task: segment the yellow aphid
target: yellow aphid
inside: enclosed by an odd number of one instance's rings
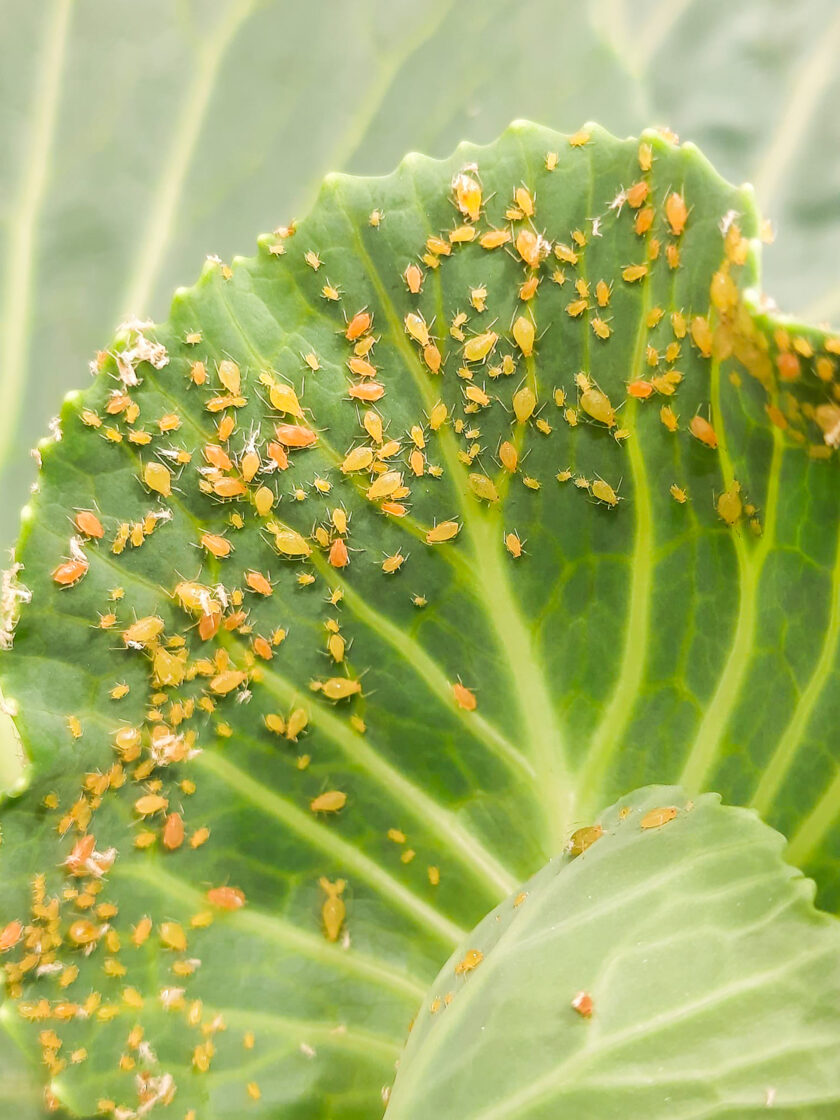
[[[226,669],[212,677],[210,684],[210,689],[218,695],[225,695],[237,688],[247,679],[246,673],[238,670]]]
[[[392,496],[403,484],[403,474],[398,471],[386,471],[375,479],[366,492],[366,497],[371,501],[377,501]]]
[[[222,384],[229,392],[235,396],[239,395],[241,388],[241,376],[240,369],[237,363],[231,360],[225,359],[219,363],[218,370],[219,379]]]
[[[270,488],[263,486],[258,489],[254,495],[254,503],[257,514],[261,517],[267,516],[270,512],[274,504],[275,496],[273,492]]]
[[[673,191],[667,197],[665,205],[665,212],[671,231],[674,236],[678,236],[682,234],[686,224],[688,213],[685,201],[682,195]]]
[[[642,829],[648,829],[659,828],[675,819],[678,813],[677,808],[673,807],[654,808],[644,815],[639,823]]]
[[[341,897],[346,887],[346,880],[338,879],[334,883],[322,876],[319,880],[319,884],[327,896],[323,903],[321,913],[325,934],[329,941],[336,942],[339,938],[346,915],[346,907]]]
[[[518,187],[515,192],[515,201],[517,206],[527,218],[534,216],[534,202],[532,197],[528,190],[523,187]]]
[[[551,151],[546,153],[544,160],[544,164],[547,171],[551,172],[555,170],[557,166],[559,158],[559,153]]]
[[[512,402],[515,416],[519,423],[524,423],[533,415],[536,405],[536,398],[534,392],[530,387],[526,385],[519,389],[513,396]]]
[[[686,491],[675,483],[670,486],[670,492],[675,501],[681,504],[685,504],[688,499],[688,495]]]
[[[486,331],[467,340],[464,346],[463,352],[465,360],[471,362],[483,361],[494,348],[498,339],[498,335],[492,331]]]
[[[580,407],[593,419],[611,428],[616,424],[615,411],[608,397],[597,388],[588,388],[580,396]]]
[[[285,736],[291,741],[296,742],[298,737],[305,729],[308,726],[309,720],[307,712],[302,708],[299,707],[292,710],[286,723]]]
[[[512,333],[517,344],[525,357],[532,356],[535,337],[535,328],[532,320],[524,316],[519,316],[513,324]]]
[[[640,142],[638,152],[638,160],[640,168],[644,173],[651,169],[653,156],[652,146],[647,142]]]
[[[597,316],[592,318],[590,325],[593,331],[598,338],[605,340],[610,337],[612,330],[608,323],[603,319]]]
[[[324,284],[321,290],[322,296],[326,299],[332,301],[336,301],[340,299],[340,293],[338,289],[334,287],[331,283],[328,282]]]
[[[566,310],[570,317],[577,318],[588,308],[588,300],[581,298],[569,302],[566,306]]]
[[[290,414],[300,418],[304,416],[298,397],[292,387],[283,382],[279,382],[268,379],[269,397],[272,407],[281,412]],[[261,379],[265,385],[266,374]]]
[[[568,847],[568,851],[573,858],[582,854],[603,835],[603,830],[602,825],[597,825],[583,827],[575,831],[571,836]]]
[[[665,405],[660,408],[660,419],[663,425],[671,432],[675,432],[678,427],[678,418],[670,405]]]
[[[436,257],[447,256],[451,254],[451,245],[441,237],[435,236],[429,236],[426,241],[426,246],[429,251],[428,255],[433,261]]]
[[[735,525],[743,513],[743,504],[740,495],[740,482],[734,481],[718,498],[716,504],[717,511],[722,520],[729,526]]]
[[[382,571],[388,574],[392,574],[398,571],[405,561],[405,557],[398,552],[390,556],[386,556],[382,563]]]
[[[77,717],[73,715],[67,716],[67,724],[73,738],[78,739],[81,737],[83,732],[81,723]]]
[[[351,450],[347,455],[341,464],[340,470],[344,473],[350,473],[354,471],[367,469],[372,464],[374,456],[371,448],[363,445]]]
[[[344,699],[361,692],[361,682],[357,680],[353,680],[348,678],[335,677],[327,680],[321,685],[321,690],[328,699],[335,701]]]
[[[136,812],[142,817],[153,815],[168,807],[168,800],[164,797],[158,794],[146,794],[137,799],[134,806]]]
[[[602,479],[595,479],[591,485],[591,492],[594,497],[612,508],[618,504],[619,497],[611,486]]]
[[[475,238],[476,232],[475,227],[468,225],[463,225],[449,231],[448,236],[451,244],[456,244],[470,242]]]
[[[497,501],[499,496],[497,489],[493,481],[484,475],[476,473],[472,473],[468,476],[470,486],[473,492],[479,498],[492,502]]]
[[[455,966],[455,973],[461,975],[469,972],[476,968],[484,958],[483,951],[473,948],[467,950],[466,954]]]
[[[564,419],[570,427],[576,427],[578,422],[578,414],[576,409],[572,408],[566,408],[564,411]]]
[[[149,489],[160,494],[165,497],[171,494],[172,475],[167,467],[161,463],[153,461],[146,464],[143,472],[144,481]]]
[[[368,219],[369,225],[373,228],[379,228],[380,225],[384,217],[383,211],[377,208],[372,210]]]
[[[479,242],[482,248],[489,250],[496,249],[509,242],[511,238],[510,230],[505,229],[500,230],[489,230],[480,237]]]
[[[457,536],[460,530],[460,526],[456,521],[443,521],[427,531],[426,536],[426,542],[430,544],[443,543],[451,540]]]
[[[515,558],[521,557],[522,553],[522,542],[517,533],[514,531],[505,535],[504,540],[505,546],[509,553]]]
[[[483,389],[477,385],[471,384],[466,387],[465,391],[465,396],[468,400],[481,407],[486,407],[491,403],[491,399]]]
[[[332,790],[321,794],[310,801],[310,808],[312,812],[323,812],[327,813],[338,812],[346,805],[347,799],[346,793],[336,790]]]
[[[426,346],[430,342],[428,327],[422,315],[414,312],[410,312],[405,316],[404,323],[407,333],[422,346]]]
[[[274,534],[274,544],[280,554],[290,557],[308,557],[311,553],[311,548],[307,541],[297,532],[289,528],[280,528]]]
[[[699,316],[695,316],[691,321],[690,328],[691,335],[694,342],[704,357],[711,357],[713,341],[713,336],[710,324],[707,318]]]
[[[304,259],[307,265],[315,271],[318,271],[321,266],[322,262],[317,252],[310,250],[304,254]]]
[[[160,924],[160,938],[163,945],[178,952],[182,952],[186,950],[187,946],[187,938],[182,926],[178,922],[167,921]]]
[[[648,271],[648,266],[644,264],[626,266],[622,271],[622,277],[626,282],[631,283],[638,281],[647,275]]]
[[[122,637],[126,645],[146,645],[156,639],[164,629],[164,621],[157,616],[147,616],[136,621],[123,631]]]

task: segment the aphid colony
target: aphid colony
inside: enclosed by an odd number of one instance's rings
[[[22,1018],[41,1024],[42,1059],[52,1076],[88,1058],[83,1048],[67,1053],[59,1032],[63,1021],[137,1017],[146,1000],[159,1000],[195,1031],[190,1064],[198,1074],[211,1071],[221,1022],[189,996],[189,980],[200,967],[200,944],[218,920],[234,922],[249,900],[221,871],[186,924],[162,912],[126,928],[108,894],[108,873],[125,855],[150,849],[177,860],[214,842],[208,823],[191,809],[201,776],[190,764],[217,739],[234,755],[239,714],[262,692],[272,661],[294,674],[284,607],[295,587],[320,593],[322,672],[296,684],[296,700],[262,716],[267,740],[290,751],[301,783],[317,750],[320,713],[327,711],[354,736],[365,736],[366,663],[343,600],[359,569],[380,570],[389,591],[426,607],[423,578],[471,547],[470,521],[477,509],[497,520],[497,547],[513,573],[529,560],[527,541],[504,513],[513,486],[526,497],[568,482],[605,517],[619,516],[621,472],[577,472],[568,465],[583,440],[616,453],[638,434],[638,416],[657,416],[662,439],[684,438],[703,454],[719,454],[718,419],[708,407],[681,416],[678,404],[685,366],[732,354],[767,388],[769,420],[820,457],[840,443],[840,400],[833,372],[840,341],[829,340],[819,355],[807,339],[777,330],[770,348],[741,304],[734,277],[747,260],[749,244],[731,215],[722,222],[721,262],[701,308],[668,308],[650,303],[652,277],[682,268],[683,239],[692,224],[692,204],[678,184],[658,185],[654,144],[643,140],[637,151],[638,178],[613,188],[598,216],[581,212],[573,229],[548,231],[540,181],[511,183],[508,198],[489,198],[477,166],[465,166],[445,188],[453,223],[395,260],[376,300],[357,296],[352,269],[333,282],[331,247],[306,241],[308,226],[279,228],[268,246],[267,266],[282,271],[295,258],[330,329],[328,342],[305,344],[298,368],[277,370],[255,361],[255,352],[214,352],[197,323],[184,333],[178,353],[147,337],[147,324],[128,323],[116,350],[96,356],[98,382],[78,415],[88,438],[105,440],[131,469],[146,513],[127,516],[84,499],[69,513],[69,542],[51,570],[55,593],[73,595],[93,583],[91,567],[114,569],[112,586],[90,621],[114,653],[113,703],[132,704],[133,719],[113,719],[111,766],[83,774],[73,797],[51,792],[43,804],[55,821],[60,877],[46,870],[34,880],[29,914],[10,915],[0,934],[7,988]],[[194,556],[180,558],[154,609],[136,607],[133,577],[119,568],[137,549],[156,549],[171,524],[190,527]],[[136,1101],[101,1101],[100,1112],[128,1120],[171,1100],[178,1089],[173,1079],[148,1073],[143,1029],[132,1027],[118,1068],[140,1078]],[[344,867],[326,867],[313,883],[309,925],[340,951],[351,935]],[[340,829],[353,811],[353,784],[333,781],[316,791],[284,789],[317,829]],[[586,274],[593,243],[629,227],[638,250],[606,276]],[[707,494],[709,511],[738,532],[743,518],[761,528],[736,479]],[[481,693],[452,666],[442,705],[459,720],[475,719]],[[173,984],[158,993],[144,992],[145,968],[133,952],[149,942],[163,948]],[[611,312],[619,300],[637,299],[644,345],[638,362]],[[126,803],[132,828],[119,835],[99,833],[99,807],[111,797]],[[543,184],[566,158],[583,160],[594,138],[584,130],[569,139],[570,153],[545,155]],[[593,368],[575,369],[556,357],[561,332],[575,332]],[[475,261],[475,282],[456,293],[443,288],[450,259]],[[325,414],[311,407],[308,386],[334,384],[337,370],[343,387]],[[806,404],[791,389],[812,367],[827,399]],[[391,219],[379,205],[358,220],[370,237],[384,238]],[[408,877],[416,852],[396,825],[386,832]],[[65,726],[81,750],[95,731],[78,712],[68,712]],[[145,667],[147,691],[141,698],[125,679],[126,658]],[[446,290],[448,319],[424,313],[423,295]],[[579,856],[602,835],[596,825],[574,834],[570,852]],[[678,505],[701,498],[670,478],[661,484]],[[78,979],[95,965],[111,984],[105,994]],[[507,288],[482,279],[483,263],[500,261]],[[454,971],[466,980],[484,958],[472,948]],[[589,995],[569,999],[582,1017],[593,1014]],[[437,864],[427,866],[423,889],[439,885]],[[218,261],[216,281],[224,287],[235,274]],[[541,449],[556,448],[554,468],[546,473]],[[387,526],[389,549],[365,526]],[[247,1082],[242,1099],[260,1100],[259,1084]],[[508,319],[494,316],[507,297],[516,305]],[[643,829],[667,823],[667,809],[640,825]],[[560,298],[559,323],[540,310]],[[386,293],[395,283],[405,300],[399,307]],[[823,442],[809,442],[809,425],[824,434]]]

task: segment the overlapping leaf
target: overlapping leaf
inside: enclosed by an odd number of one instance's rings
[[[492,1120],[565,1116],[662,1118],[766,1115],[830,1117],[840,1100],[839,1031],[840,923],[813,910],[813,886],[782,861],[783,840],[747,811],[721,807],[714,794],[689,802],[679,790],[653,787],[623,799],[574,837],[574,849],[545,868],[481,922],[437,976],[407,1044],[387,1114],[389,1120],[435,1115],[460,1120]]]
[[[837,339],[760,317],[738,294],[757,282],[752,198],[721,181],[697,153],[655,133],[623,143],[592,126],[572,138],[520,124],[487,149],[464,147],[443,163],[412,156],[385,180],[330,178],[306,221],[263,238],[256,259],[209,262],[196,288],[178,292],[166,326],[128,325],[100,360],[95,384],[64,404],[61,440],[44,445],[41,491],[26,514],[17,581],[31,593],[0,671],[31,764],[30,790],[3,815],[3,911],[11,968],[3,1024],[26,1048],[40,1045],[55,1098],[81,1116],[104,1108],[201,1116],[371,1116],[392,1076],[400,1040],[427,984],[463,933],[618,793],[651,781],[675,780],[756,806],[793,838],[792,851],[836,906],[838,784],[834,752],[839,500],[831,455]]]

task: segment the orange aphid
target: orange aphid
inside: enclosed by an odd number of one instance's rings
[[[789,352],[781,352],[777,355],[776,362],[779,373],[780,379],[784,381],[796,381],[801,375],[801,365],[799,357],[795,353]]]
[[[452,685],[454,698],[459,707],[468,711],[474,711],[477,707],[477,699],[474,693],[468,688],[459,682]]]
[[[288,468],[289,463],[288,456],[284,447],[278,442],[272,441],[267,444],[267,452],[270,459],[276,464],[279,469],[284,470]]]
[[[313,445],[317,440],[317,433],[302,425],[278,424],[275,428],[276,437],[280,444],[292,448],[304,448]]]
[[[360,337],[370,328],[372,321],[372,315],[363,309],[355,314],[348,324],[345,333],[348,340],[353,341]]]
[[[231,911],[237,910],[245,906],[246,896],[242,890],[228,886],[209,889],[206,897],[210,903],[220,909]]]
[[[385,390],[384,386],[376,382],[367,382],[369,383],[349,386],[348,395],[352,398],[366,402],[373,403],[381,399],[385,395]]]
[[[701,442],[710,448],[714,449],[718,447],[718,439],[715,431],[712,425],[703,417],[698,414],[693,417],[690,423],[689,428],[692,435]]]
[[[654,391],[651,383],[644,380],[634,380],[628,384],[627,389],[629,395],[637,399],[643,400],[649,398]]]
[[[593,1015],[594,1005],[591,995],[584,991],[579,991],[571,1001],[572,1008],[580,1015],[585,1018],[589,1018]]]
[[[184,825],[181,816],[177,813],[171,813],[166,820],[163,831],[163,844],[169,850],[175,850],[182,845],[184,838]]]
[[[418,294],[422,290],[423,278],[423,272],[416,264],[410,263],[402,274],[409,291],[413,294]]]
[[[69,587],[76,583],[84,577],[88,570],[89,566],[85,560],[75,559],[61,564],[53,571],[52,576],[54,582],[64,587]]]
[[[251,590],[265,596],[269,596],[273,594],[273,588],[269,579],[261,573],[253,570],[248,570],[245,575],[246,581]]]
[[[77,529],[83,534],[91,538],[101,539],[104,535],[104,529],[99,519],[93,512],[84,510],[78,512],[75,518],[75,524]]]
[[[328,558],[331,565],[336,568],[345,568],[349,563],[349,556],[346,544],[342,538],[338,537],[332,543]]]
[[[21,937],[23,932],[23,926],[21,922],[17,920],[13,920],[6,925],[0,932],[0,953],[4,953],[9,951],[17,944]]]
[[[671,192],[666,199],[665,208],[666,217],[672,232],[676,236],[681,235],[685,228],[688,213],[684,198],[678,192]]]

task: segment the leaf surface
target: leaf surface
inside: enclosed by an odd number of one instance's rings
[[[83,1116],[110,1100],[130,1113],[143,1107],[201,1116],[369,1116],[392,1077],[400,1040],[429,980],[463,934],[616,795],[651,781],[674,780],[756,806],[792,838],[791,856],[817,878],[826,906],[836,907],[839,793],[833,749],[837,699],[838,491],[828,443],[838,339],[756,311],[758,221],[750,194],[720,180],[696,150],[655,133],[620,142],[593,125],[572,138],[519,123],[486,150],[464,145],[446,162],[411,156],[387,179],[329,178],[306,221],[262,238],[256,258],[208,262],[195,288],[178,290],[166,325],[128,324],[101,358],[93,385],[64,402],[61,439],[43,445],[40,492],[26,512],[5,627],[18,626],[0,673],[30,765],[28,791],[3,813],[3,920],[26,928],[8,956],[4,1026],[30,1051],[38,1039],[57,1101]]]

